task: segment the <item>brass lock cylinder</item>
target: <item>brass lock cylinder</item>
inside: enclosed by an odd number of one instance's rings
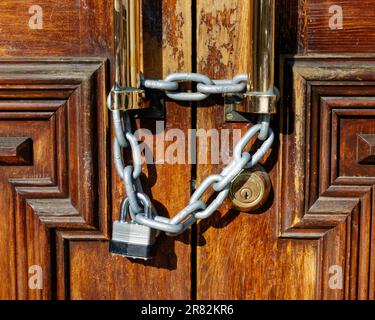
[[[230,197],[233,203],[234,208],[243,212],[247,212],[254,211],[260,208],[265,204],[269,197],[272,188],[272,184],[268,174],[260,165],[256,165],[251,169],[246,169],[242,172],[237,177],[231,184],[230,193]]]

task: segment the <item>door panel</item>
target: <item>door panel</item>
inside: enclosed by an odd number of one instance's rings
[[[198,299],[372,299],[374,295],[371,255],[373,249],[372,224],[373,201],[372,158],[372,137],[374,126],[372,119],[374,72],[372,57],[352,58],[336,58],[332,55],[313,58],[282,59],[280,84],[283,93],[281,122],[279,130],[280,140],[263,164],[271,176],[274,192],[272,199],[261,211],[251,214],[239,213],[230,209],[229,205],[209,220],[198,224],[197,262]],[[287,36],[279,34],[280,41],[279,52],[292,52],[298,49],[295,45],[299,38],[298,48],[301,52],[312,51],[330,52],[371,50],[366,39],[358,39],[359,45],[347,50],[354,38],[350,33],[362,28],[360,17],[351,10],[356,4],[347,1],[344,6],[346,18],[351,11],[352,23],[345,23],[346,39],[332,32],[322,36],[323,25],[315,32],[313,24],[305,25],[303,29],[295,28],[295,14],[299,13],[298,24],[314,14],[312,0],[303,3],[279,3],[278,30],[287,32]],[[201,1],[201,13],[215,17],[215,29],[211,28],[209,33],[199,32],[198,45],[205,47],[212,40],[220,50],[219,58],[229,61],[220,68],[220,64],[209,64],[209,69],[199,62],[209,61],[210,56],[204,56],[198,61],[198,66],[211,76],[218,74],[227,78],[240,71],[235,63],[246,61],[248,54],[232,40],[229,54],[227,43],[234,29],[246,33],[246,22],[237,16],[241,10],[230,10],[230,5],[213,5],[208,1]],[[198,111],[198,125],[205,127],[223,127],[222,108]],[[329,7],[334,3],[328,1],[322,6],[315,5],[316,10],[327,10],[321,23],[329,21]],[[331,280],[337,270],[342,276],[342,285],[336,286]],[[328,43],[331,37],[337,37],[337,41],[330,41],[331,47],[318,46],[320,37]],[[203,166],[198,166],[198,173],[205,177],[209,171]],[[200,19],[200,29],[204,30],[206,19]],[[234,7],[239,8],[242,4],[232,1]],[[300,8],[311,8],[307,12]],[[232,21],[229,25],[221,21]]]
[[[101,261],[106,267],[91,268],[86,272],[87,276],[80,281],[73,288],[72,294],[74,298],[80,298],[163,299],[191,299],[191,258],[190,233],[187,232],[180,236],[173,238],[161,235],[156,244],[156,256],[149,262],[141,262],[115,257],[109,253],[108,242],[104,245],[100,243],[75,244],[71,249],[72,256],[82,261],[79,268],[74,267],[73,272],[74,279],[80,279],[83,271],[87,269],[94,261]],[[191,71],[191,46],[186,44],[191,43],[191,6],[189,1],[143,1],[143,60],[145,77],[150,78],[163,79],[169,74],[174,72]],[[166,164],[152,164],[144,165],[141,178],[144,189],[151,199],[159,214],[166,217],[174,215],[188,203],[191,192],[191,165],[186,160],[185,164],[174,165]],[[134,130],[140,128],[150,130],[153,135],[153,144],[147,146],[156,154],[165,151],[173,141],[164,141],[164,131],[159,128],[180,128],[187,136],[187,130],[192,127],[191,110],[188,106],[168,101],[165,106],[165,114],[164,123],[156,124],[155,120],[142,119],[134,124]],[[114,166],[112,166],[112,184],[110,190],[112,197],[112,220],[118,220],[120,204],[125,195],[124,183],[118,176]],[[161,140],[164,150],[156,149],[161,145],[156,142]],[[91,281],[98,278],[108,280],[104,281]],[[88,285],[92,289],[87,291]]]
[[[359,59],[351,58],[301,58],[287,60],[285,64],[286,74],[283,79],[285,96],[283,102],[282,140],[280,165],[283,171],[280,199],[281,236],[302,239],[315,237],[320,240],[320,267],[317,274],[321,282],[321,294],[317,297],[328,298],[366,299],[374,295],[372,283],[370,249],[373,245],[372,228],[373,197],[372,190],[371,165],[362,164],[358,146],[361,142],[360,135],[373,134],[374,126],[372,110],[374,101],[374,61],[371,57]],[[332,290],[329,286],[330,273],[338,265],[346,276],[342,291]]]
[[[35,15],[27,13],[33,1],[4,1],[0,4],[1,28],[4,32],[0,36],[0,52],[2,57],[13,57],[0,62],[1,102],[5,107],[1,140],[0,169],[5,192],[1,193],[2,207],[0,234],[1,256],[0,260],[1,272],[0,280],[8,285],[0,287],[0,298],[60,299],[107,298],[139,299],[145,297],[152,299],[167,298],[191,298],[191,265],[189,232],[174,239],[163,236],[159,243],[158,256],[150,263],[139,263],[109,255],[108,248],[112,221],[118,219],[120,202],[125,195],[123,183],[118,177],[111,158],[111,140],[110,123],[105,103],[113,68],[106,68],[113,55],[113,6],[111,1],[92,0],[86,1],[66,1],[63,6],[55,1],[45,0],[38,3],[43,11],[43,26],[41,30],[29,28],[29,20]],[[191,70],[191,12],[191,3],[180,1],[145,1],[143,5],[143,28],[145,77],[162,78],[171,72]],[[153,165],[145,166],[144,185],[161,215],[173,214],[185,206],[190,196],[191,165]],[[176,126],[185,131],[191,127],[191,109],[168,101],[164,126]],[[17,148],[17,141],[10,141],[9,137],[29,139],[29,151],[34,161],[27,167],[8,150]],[[28,285],[30,267],[37,265],[43,269],[43,290],[31,290]],[[155,132],[155,121],[144,120],[133,125],[147,129],[160,136],[164,132]],[[34,57],[34,60],[17,60],[20,56]],[[59,58],[48,62],[46,57],[54,56]],[[59,60],[68,56],[69,63]],[[82,57],[95,56],[94,61]],[[20,120],[13,120],[14,112]],[[12,168],[7,162],[15,162]],[[11,25],[4,21],[15,21]],[[181,184],[180,188],[172,187]]]
[[[50,277],[56,278],[53,266],[60,257],[56,256],[55,229],[68,229],[82,232],[85,237],[94,238],[105,238],[108,233],[108,203],[106,192],[108,183],[106,174],[98,176],[98,172],[107,172],[108,163],[106,154],[108,129],[106,109],[97,107],[105,100],[105,69],[103,60],[88,59],[62,60],[32,60],[0,61],[0,132],[1,140],[9,143],[9,139],[22,138],[28,142],[27,153],[23,156],[29,160],[25,163],[18,161],[0,166],[2,190],[0,239],[2,251],[1,260],[1,275],[3,282],[10,285],[1,290],[1,298],[55,298],[55,292]],[[30,290],[28,286],[28,275],[30,266],[40,266],[43,270],[44,290]],[[20,147],[13,142],[13,149]]]

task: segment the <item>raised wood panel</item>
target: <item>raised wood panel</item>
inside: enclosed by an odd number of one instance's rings
[[[282,122],[281,131],[283,135],[280,152],[280,169],[283,173],[280,178],[280,201],[279,210],[281,238],[298,238],[303,241],[309,238],[320,239],[316,294],[318,298],[333,299],[373,299],[375,294],[374,287],[373,249],[374,245],[373,229],[374,203],[372,167],[358,164],[356,150],[357,138],[359,134],[372,133],[375,126],[375,120],[372,115],[375,73],[375,59],[370,56],[361,58],[330,58],[326,57],[286,59],[285,68],[286,72],[282,78],[284,93],[282,108]],[[342,267],[346,278],[343,290],[331,290],[328,285],[329,269],[334,264]]]
[[[367,154],[363,153],[359,155],[359,139],[368,143],[372,135],[375,131],[375,119],[374,114],[375,99],[372,97],[362,97],[361,94],[375,94],[375,90],[371,92],[359,89],[355,92],[352,92],[353,95],[358,94],[358,96],[350,97],[321,97],[322,112],[325,125],[322,128],[326,126],[331,129],[321,133],[327,141],[329,138],[328,134],[331,133],[332,140],[330,150],[327,143],[325,153],[331,151],[331,171],[330,184],[337,184],[335,183],[354,185],[361,184],[361,180],[365,184],[375,184],[375,172],[370,160],[372,152],[369,145]],[[363,140],[366,136],[368,140]]]
[[[57,256],[56,231],[67,229],[85,232],[86,237],[100,239],[108,239],[108,180],[107,176],[108,160],[106,153],[108,138],[108,119],[105,104],[105,61],[96,59],[80,60],[8,61],[0,60],[0,136],[28,136],[33,142],[33,163],[29,166],[0,166],[1,202],[1,209],[0,243],[3,253],[0,258],[1,272],[1,281],[8,284],[0,288],[0,298],[38,299],[63,298],[69,293],[69,288],[62,292],[56,292],[57,283],[61,281],[69,285],[66,274],[60,274],[61,278],[57,278],[58,261],[66,258]],[[43,268],[43,290],[33,290],[28,286],[29,268],[35,264]]]
[[[375,135],[373,134],[357,134],[357,162],[360,164],[375,164]]]

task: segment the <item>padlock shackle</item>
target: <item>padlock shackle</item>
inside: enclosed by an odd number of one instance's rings
[[[120,217],[119,221],[122,223],[125,223],[127,218],[130,214],[130,203],[129,198],[125,197],[121,203],[120,210]]]
[[[148,218],[152,218],[152,203],[150,199],[146,194],[142,193],[137,193],[137,197],[140,201],[143,206],[144,210],[144,216]]]
[[[127,197],[125,198],[124,198],[121,204],[120,211],[120,217],[119,221],[123,223],[125,223],[128,216],[130,217],[132,221],[136,221],[136,216],[131,212],[130,207],[130,201],[128,197]],[[146,195],[142,193],[137,193],[137,197],[138,199],[141,203],[144,209],[144,216],[147,218],[151,219],[152,217],[152,203],[149,197]]]

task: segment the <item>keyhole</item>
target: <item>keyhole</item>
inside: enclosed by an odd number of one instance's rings
[[[246,200],[250,200],[250,199],[252,195],[252,193],[250,189],[246,188],[242,190],[241,193],[241,197]]]

